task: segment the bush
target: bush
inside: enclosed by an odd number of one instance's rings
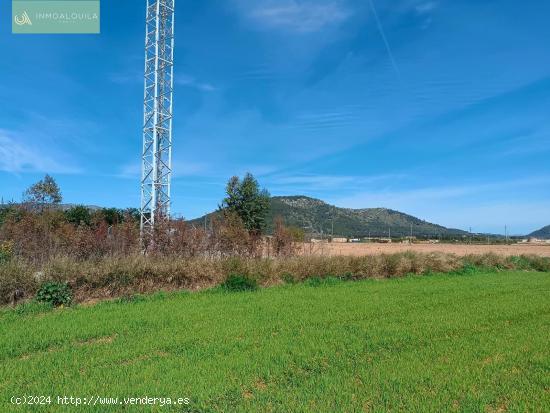
[[[274,228],[272,240],[273,247],[273,251],[274,255],[279,256],[290,256],[295,255],[296,251],[296,247],[294,242],[292,233],[289,230],[284,224],[283,220],[280,216],[276,216],[274,220]]]
[[[0,243],[0,264],[10,261],[13,256],[13,242],[9,241],[5,241]]]
[[[296,280],[294,276],[292,274],[288,273],[284,273],[281,277],[283,281],[287,284],[296,284]]]
[[[249,277],[241,275],[231,274],[227,278],[223,284],[222,283],[222,288],[228,291],[241,291],[254,290],[258,289],[257,281]]]
[[[306,285],[314,287],[320,286],[322,283],[321,277],[315,276],[307,279],[305,283]]]
[[[33,276],[33,271],[27,264],[16,259],[12,259],[0,265],[0,305],[7,304],[14,304],[22,298],[33,296],[38,285]]]
[[[458,275],[473,275],[480,271],[482,267],[477,266],[469,262],[466,262],[461,268],[450,273],[452,273]],[[492,271],[492,267],[488,267],[491,268]]]
[[[354,279],[354,277],[353,273],[348,271],[349,272],[346,272],[340,276],[337,278],[339,278],[344,281],[350,281]]]
[[[71,304],[72,300],[72,291],[68,283],[51,282],[47,282],[42,285],[39,289],[36,296],[37,301],[47,303],[57,307],[60,306],[67,306]]]
[[[81,205],[77,205],[64,212],[65,217],[66,221],[76,226],[82,225],[89,226],[91,225],[91,215],[89,209],[86,207]]]
[[[513,268],[530,271],[531,270],[546,272],[550,271],[550,258],[533,255],[522,255],[520,256],[516,256],[508,257],[507,261]]]

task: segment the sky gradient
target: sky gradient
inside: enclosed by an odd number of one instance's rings
[[[503,233],[506,224],[512,234],[525,234],[550,223],[550,55],[548,51],[550,2],[495,0],[309,0],[176,0],[173,213],[192,219],[218,207],[228,177],[251,171],[273,195],[306,194],[345,208],[389,207],[438,224],[481,232]],[[0,47],[4,53],[0,67],[0,196],[18,201],[26,187],[50,172],[61,186],[65,202],[120,207],[138,207],[143,89],[144,0],[101,0],[101,35],[11,35],[11,1],[0,1]]]

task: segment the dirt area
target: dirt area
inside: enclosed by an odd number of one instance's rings
[[[389,244],[367,243],[320,243],[318,244],[304,244],[304,250],[305,254],[325,255],[329,256],[340,255],[354,256],[378,254],[384,253],[388,254],[400,252],[409,251],[428,253],[434,252],[451,253],[460,256],[475,254],[495,253],[501,255],[507,256],[514,255],[531,254],[550,257],[550,244],[546,245],[532,245],[524,244],[502,245],[480,245],[458,244],[407,244],[395,243]]]

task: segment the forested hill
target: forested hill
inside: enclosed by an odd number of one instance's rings
[[[542,239],[550,239],[550,225],[548,225],[536,231],[535,231],[528,235],[530,237],[532,237]]]
[[[430,237],[467,234],[466,232],[455,229],[449,229],[442,226],[430,223],[410,215],[394,210],[383,208],[371,208],[357,209],[341,208],[328,204],[321,200],[304,196],[277,196],[271,198],[271,206],[268,224],[270,230],[272,226],[273,218],[278,215],[283,217],[286,224],[312,230],[318,233],[331,234],[333,225],[334,235],[353,237],[372,236],[388,236],[388,232],[391,231],[391,236],[409,236],[412,228],[413,236]]]

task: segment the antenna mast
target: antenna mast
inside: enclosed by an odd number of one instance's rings
[[[173,66],[174,44],[174,6],[175,0],[147,0],[146,18],[144,110],[141,191],[141,208],[140,231],[142,247],[147,248],[153,234],[154,228],[158,223],[170,219],[170,197],[172,166],[172,131]]]

